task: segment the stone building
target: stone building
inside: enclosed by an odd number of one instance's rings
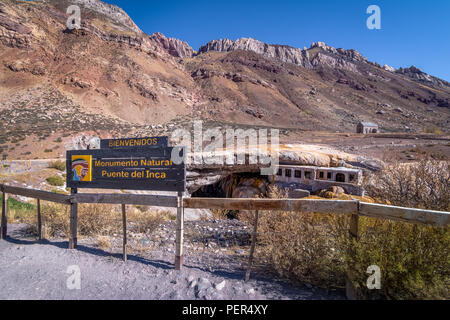
[[[367,134],[370,133],[379,133],[379,129],[377,124],[369,122],[359,122],[357,126],[357,133]]]
[[[361,169],[341,167],[323,167],[307,166],[285,165],[279,165],[276,174],[272,176],[269,180],[271,182],[282,188],[295,189],[299,188],[307,191],[314,192],[334,186],[339,186],[343,188],[346,193],[360,196],[364,195],[364,190],[361,185],[362,179],[362,173]]]

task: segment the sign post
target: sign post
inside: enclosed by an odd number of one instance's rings
[[[100,141],[101,149],[93,150],[79,150],[67,151],[67,174],[67,187],[71,187],[71,195],[76,194],[79,188],[116,189],[167,191],[177,192],[178,196],[176,245],[175,268],[181,271],[183,258],[183,226],[184,222],[183,201],[183,194],[186,186],[185,147],[168,147],[168,137],[153,137],[149,138],[109,139]],[[70,214],[70,229],[69,248],[74,249],[77,245],[77,223],[78,215],[76,203],[72,203]],[[126,209],[125,204],[122,204],[123,236],[123,259],[127,261]]]
[[[122,213],[123,227],[123,259],[126,263],[127,259],[127,229],[126,210],[126,205],[124,204],[121,205],[122,209]]]
[[[69,237],[69,249],[76,249],[77,247],[77,235],[78,215],[78,204],[76,203],[71,203],[70,206],[70,216]],[[71,188],[71,195],[73,195],[77,194],[77,188]]]
[[[178,198],[177,196],[178,201],[177,208],[177,218],[176,241],[176,249],[175,264],[175,268],[176,270],[180,270],[182,269],[183,261],[183,247],[184,225],[184,215],[183,198],[183,194],[182,192],[178,192]]]
[[[185,148],[163,147],[160,148],[150,148],[146,150],[141,149],[137,150],[119,149],[113,150],[108,149],[67,151],[67,186],[71,188],[125,189],[134,190],[181,191],[185,190],[185,163],[176,164],[172,159],[172,153],[174,152],[181,157],[184,157]]]
[[[4,190],[2,193],[2,210],[0,234],[0,239],[6,239],[7,237],[7,221],[8,201],[8,195]]]

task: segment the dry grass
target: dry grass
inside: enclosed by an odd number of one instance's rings
[[[113,205],[91,204],[80,204],[78,207],[78,232],[79,236],[90,236],[94,237],[111,236],[122,233],[122,215],[119,207]],[[45,232],[44,236],[48,238],[55,237],[68,237],[69,233],[69,223],[70,211],[69,206],[52,203],[46,203],[42,205],[42,219]],[[170,219],[168,212],[155,212],[138,210],[129,206],[127,210],[127,222],[129,230],[138,233],[144,233],[151,234],[161,223]],[[31,224],[36,230],[37,218],[35,213],[28,213],[22,217],[21,221]]]
[[[273,211],[261,213],[258,232],[257,258],[261,264],[268,266],[285,278],[328,288],[333,287],[344,288],[346,273],[350,270],[356,274],[354,285],[358,288],[359,298],[418,299],[450,299],[450,227],[433,227],[361,217],[359,225],[359,239],[356,243],[349,238],[349,216]],[[378,265],[381,270],[382,290],[368,290],[366,284],[368,276],[366,270],[371,265]],[[437,202],[433,204],[422,203],[424,207],[435,207],[437,203],[445,206],[448,199],[441,199],[434,194],[431,198],[421,196],[422,202],[429,198]],[[253,223],[253,213],[243,213],[240,217],[249,223]],[[269,193],[275,198],[286,197],[278,190],[273,190]],[[400,201],[395,193],[388,199],[394,202]],[[352,245],[354,250],[354,255],[349,254]],[[446,194],[441,192],[441,197]]]
[[[49,168],[55,169],[61,171],[65,171],[66,169],[66,165],[65,161],[59,160],[54,160],[56,161],[52,161],[49,165]]]
[[[96,243],[96,247],[97,247],[103,250],[108,250],[110,247],[111,249],[112,244],[109,238],[110,237],[104,236],[98,236],[97,239]]]
[[[338,242],[341,235],[345,234],[347,219],[340,216],[309,213],[273,211],[260,212],[258,227],[258,235],[257,258],[269,266],[281,276],[293,280],[325,287],[342,287],[345,283],[345,269],[343,257],[337,248],[340,247]],[[271,188],[268,194],[270,198],[287,198],[287,194],[276,188]],[[239,218],[253,226],[254,216],[253,212],[240,212]]]
[[[423,132],[426,133],[439,135],[443,135],[445,133],[442,130],[437,127],[428,127],[424,129]]]

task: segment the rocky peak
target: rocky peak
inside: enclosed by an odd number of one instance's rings
[[[395,72],[395,68],[393,68],[393,67],[386,64],[383,66],[384,71],[385,70],[391,72]]]
[[[307,51],[287,46],[275,45],[269,44],[250,38],[242,38],[235,41],[228,39],[222,39],[210,41],[199,49],[199,54],[211,51],[227,52],[237,50],[251,51],[262,55],[267,58],[276,59],[285,62],[291,63],[305,67],[311,67]]]
[[[117,6],[105,3],[99,0],[72,0],[71,3],[74,4],[83,5],[84,7],[101,14],[107,17],[114,23],[125,27],[131,31],[138,33],[143,33],[139,28],[127,14],[126,12]]]
[[[268,58],[276,59],[283,62],[292,63],[307,68],[311,68],[325,65],[332,68],[338,68],[348,70],[354,72],[359,72],[356,63],[360,62],[367,63],[367,59],[357,51],[352,49],[346,50],[341,48],[337,49],[322,42],[313,42],[309,49],[301,49],[283,45],[277,45],[269,44],[250,38],[242,38],[235,41],[228,39],[222,39],[210,41],[199,49],[199,54],[211,51],[227,52],[237,50],[242,50],[251,51],[262,55]],[[322,49],[310,56],[310,51],[317,48]]]
[[[316,48],[319,48],[328,53],[340,56],[341,57],[354,62],[368,62],[367,58],[365,58],[362,54],[357,51],[353,49],[348,49],[348,50],[341,48],[336,49],[336,48],[327,45],[323,42],[313,42],[310,47],[309,50]]]
[[[309,49],[319,48],[329,52],[337,54],[337,51],[334,47],[326,45],[324,42],[320,42],[321,41],[317,42],[313,42],[310,47]]]
[[[414,66],[412,66],[408,68],[399,68],[399,69],[395,71],[398,75],[399,74],[406,76],[415,81],[426,83],[430,83],[439,86],[450,86],[450,84],[446,81],[429,75],[418,68]]]
[[[157,32],[149,36],[149,39],[159,46],[164,50],[171,55],[175,57],[181,58],[192,57],[195,51],[190,47],[188,43],[175,38],[168,38],[161,33]]]

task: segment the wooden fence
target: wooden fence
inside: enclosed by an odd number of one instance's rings
[[[181,192],[176,196],[144,195],[128,194],[109,194],[77,193],[76,189],[72,189],[71,195],[65,195],[31,189],[16,187],[0,184],[0,190],[3,195],[0,239],[7,239],[7,200],[8,194],[12,194],[37,199],[38,233],[38,238],[42,239],[42,225],[40,202],[41,200],[70,205],[70,222],[69,249],[75,249],[77,245],[77,229],[78,215],[77,204],[85,203],[120,204],[122,209],[123,227],[123,259],[127,260],[126,214],[125,205],[144,205],[162,207],[177,207],[177,215],[175,269],[181,270],[183,262],[183,254],[184,208],[213,209],[246,210],[256,211],[249,258],[249,263],[245,278],[249,280],[256,240],[259,210],[273,210],[307,212],[351,215],[349,231],[351,237],[357,240],[358,234],[358,220],[359,216],[393,220],[417,224],[422,224],[436,226],[445,226],[450,224],[450,212],[416,209],[377,204],[364,203],[357,200],[327,200],[305,199],[240,199],[218,198],[183,198]],[[352,299],[357,296],[351,282],[353,277],[350,271],[347,281],[347,297]]]

